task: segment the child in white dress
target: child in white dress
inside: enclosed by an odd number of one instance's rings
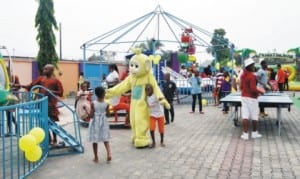
[[[92,117],[89,124],[88,133],[88,141],[93,143],[93,149],[94,157],[93,161],[96,163],[100,162],[99,161],[97,151],[98,146],[98,142],[104,142],[104,145],[106,149],[107,155],[107,162],[110,162],[112,158],[111,155],[110,147],[109,142],[110,137],[109,126],[107,119],[107,115],[109,115],[109,106],[104,100],[105,93],[105,89],[102,87],[96,87],[95,90],[95,94],[97,98],[97,99],[92,102],[91,111],[91,117]]]

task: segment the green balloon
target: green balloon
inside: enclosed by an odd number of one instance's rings
[[[186,53],[178,53],[177,56],[178,62],[181,63],[186,63],[188,60],[188,54]]]

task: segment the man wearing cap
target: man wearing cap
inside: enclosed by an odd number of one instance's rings
[[[257,128],[258,124],[259,108],[258,95],[265,92],[263,90],[259,90],[256,86],[257,82],[255,74],[254,75],[255,70],[254,61],[252,58],[249,58],[244,61],[245,68],[242,75],[241,76],[241,83],[240,87],[241,91],[241,101],[242,107],[241,105],[243,123],[242,121],[243,129],[243,133],[241,136],[242,139],[247,140],[249,139],[248,128],[249,130],[249,121],[251,118],[253,127],[252,138],[258,138],[262,137],[262,135],[258,133]]]

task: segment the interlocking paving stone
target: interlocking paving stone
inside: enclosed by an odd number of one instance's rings
[[[194,114],[188,114],[191,109],[191,104],[175,104],[175,122],[165,126],[165,138],[166,148],[158,146],[153,149],[137,149],[133,147],[130,141],[131,132],[127,129],[111,129],[111,145],[113,161],[109,164],[105,164],[105,150],[103,144],[99,144],[99,151],[100,163],[95,165],[92,161],[93,156],[91,144],[86,141],[87,128],[81,128],[82,138],[85,149],[85,153],[76,155],[67,155],[48,158],[44,164],[35,172],[27,178],[40,178],[46,179],[55,178],[70,178],[74,179],[85,178],[152,178],[235,178],[300,178],[300,112],[293,105],[290,112],[283,108],[283,119],[281,132],[281,136],[278,136],[278,129],[275,123],[276,110],[272,108],[266,108],[266,112],[270,115],[259,120],[259,131],[263,136],[259,139],[250,139],[246,142],[240,138],[242,131],[241,126],[233,127],[233,121],[227,119],[228,115],[223,115],[219,108],[212,106],[203,106],[204,115]],[[156,141],[160,138],[156,130]]]

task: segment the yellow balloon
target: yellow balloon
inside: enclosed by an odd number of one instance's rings
[[[36,145],[36,138],[32,135],[28,134],[23,136],[19,139],[19,148],[23,151],[29,151],[33,149]]]
[[[188,58],[189,61],[194,62],[196,61],[196,56],[194,55],[189,55]]]
[[[110,113],[114,113],[113,107],[110,105],[109,106],[109,111]]]
[[[207,105],[207,100],[206,99],[202,99],[202,105],[205,106]]]
[[[227,64],[228,67],[231,67],[232,66],[232,62],[230,61],[228,61]]]
[[[36,145],[35,146],[32,150],[28,151],[25,151],[25,157],[28,161],[35,162],[39,160],[41,158],[42,154],[42,150],[40,146]]]
[[[154,65],[155,64],[158,64],[161,58],[161,56],[160,55],[156,55],[153,60]]]
[[[220,68],[220,63],[218,61],[215,66],[215,67],[218,71]]]
[[[36,144],[40,144],[44,139],[45,137],[45,133],[43,129],[39,127],[36,127],[32,129],[29,133],[29,134],[34,136],[36,139]]]

